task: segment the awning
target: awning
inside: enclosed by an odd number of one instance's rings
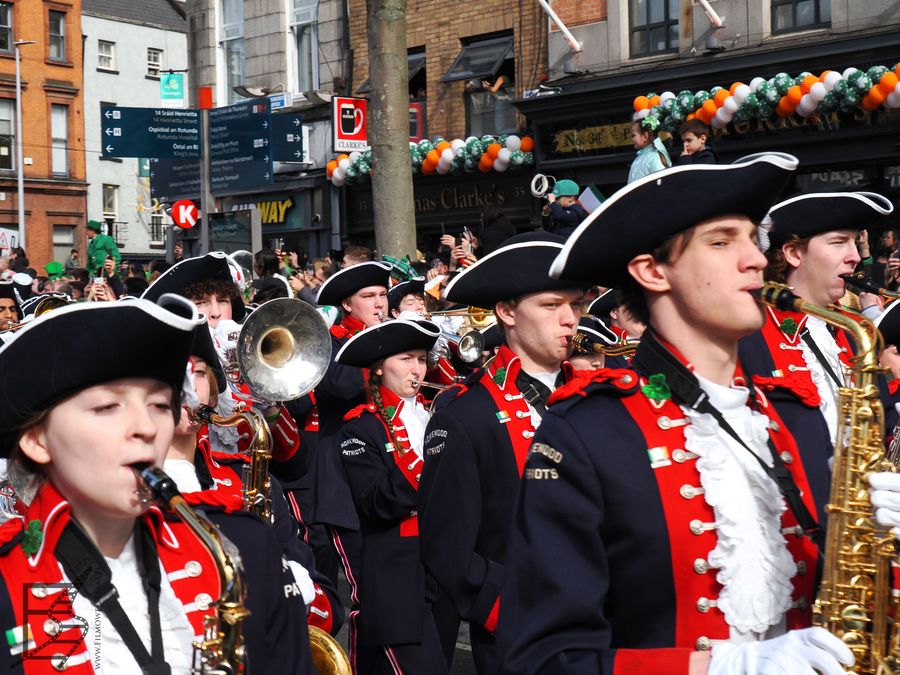
[[[448,82],[471,79],[478,80],[485,78],[493,79],[505,59],[509,57],[513,49],[513,36],[506,36],[464,45],[456,59],[442,79],[443,82]]]
[[[418,53],[408,54],[408,80],[410,80],[420,72],[425,66],[425,58],[426,56],[424,52],[416,52]],[[369,93],[371,91],[370,80],[368,77],[356,91],[356,93],[361,94]]]

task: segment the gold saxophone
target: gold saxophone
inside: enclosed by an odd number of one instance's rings
[[[899,602],[891,595],[892,561],[898,556],[893,534],[875,524],[867,473],[898,470],[884,449],[884,415],[877,382],[877,376],[886,370],[877,363],[883,339],[872,323],[861,316],[849,317],[843,313],[806,302],[779,283],[767,283],[761,291],[760,301],[781,310],[804,312],[849,332],[856,343],[857,351],[849,371],[850,381],[839,390],[837,441],[835,445],[822,580],[813,610],[813,623],[826,629],[841,639],[854,654],[857,663],[848,672],[858,675],[885,675],[900,672],[900,634],[892,621]]]
[[[194,650],[192,672],[196,675],[238,675],[246,672],[246,655],[242,627],[243,622],[251,613],[246,607],[246,587],[240,555],[236,548],[214,525],[194,511],[179,492],[173,480],[159,468],[144,465],[134,467],[153,497],[171,510],[199,537],[214,559],[221,579],[222,593],[214,604],[215,614],[204,617],[203,637],[193,643]]]

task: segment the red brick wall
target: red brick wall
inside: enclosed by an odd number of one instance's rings
[[[439,135],[449,138],[466,137],[466,121],[463,82],[444,83],[440,80],[460,51],[460,39],[501,31],[513,31],[516,71],[516,97],[521,96],[523,90],[535,87],[537,77],[546,71],[546,18],[537,2],[512,3],[507,0],[489,0],[448,2],[444,0],[409,0],[407,14],[407,44],[409,48],[425,47],[427,82],[427,121],[429,138]],[[367,19],[365,0],[350,0],[350,39],[354,57],[352,90],[356,90],[368,76]]]
[[[23,155],[33,163],[24,167],[25,187],[26,249],[31,265],[39,272],[53,258],[52,225],[76,225],[76,244],[83,253],[85,248],[84,226],[86,210],[85,160],[83,106],[83,72],[81,30],[81,0],[14,0],[13,14],[14,40],[33,40],[38,44],[21,46]],[[68,178],[60,179],[51,175],[51,141],[50,112],[52,104],[68,105]],[[66,12],[66,62],[59,63],[49,60],[48,19],[50,10]],[[5,193],[5,199],[0,202],[0,226],[15,228],[18,222],[16,196],[16,173],[0,172],[0,192]],[[12,55],[0,54],[0,97],[15,102],[15,61]]]
[[[599,22],[607,20],[607,0],[556,0],[550,5],[566,26],[570,27]],[[552,29],[556,30],[555,24]]]

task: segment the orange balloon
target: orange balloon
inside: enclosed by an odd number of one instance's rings
[[[776,108],[776,113],[781,117],[786,117],[792,114],[797,107],[791,103],[787,97],[782,97],[778,104]]]
[[[650,105],[650,99],[645,96],[639,96],[634,99],[633,106],[635,111],[638,112],[649,107]]]
[[[807,75],[809,76],[804,77],[800,85],[802,93],[808,93],[813,85],[819,82],[818,78],[812,75]]]
[[[442,141],[437,144],[436,148],[439,155],[443,153],[447,149],[451,149],[451,144],[446,141]]]
[[[707,99],[703,104],[701,110],[710,118],[716,114],[718,107],[713,99]]]
[[[660,105],[660,95],[656,95],[649,98],[649,107],[653,108],[652,107]]]
[[[335,159],[338,164],[344,159],[349,159],[349,156],[346,154],[341,154]]]
[[[334,159],[326,163],[326,173],[328,178],[332,178],[331,177],[334,171],[337,167],[337,162]]]
[[[427,153],[426,158],[436,166],[440,159],[440,154],[437,150],[433,149]]]
[[[525,152],[532,152],[534,149],[534,139],[529,136],[523,136],[521,139],[520,151]]]
[[[692,120],[696,118],[696,114],[695,113],[691,113],[687,115],[685,119],[688,121]]]
[[[870,93],[865,96],[862,100],[860,104],[862,108],[868,111],[872,111],[876,109],[880,105],[878,102],[874,101]]]
[[[436,163],[431,162],[431,161],[427,159],[423,161],[421,169],[423,174],[428,175],[433,174],[436,168]]]
[[[799,103],[803,96],[803,92],[800,86],[796,85],[790,87],[785,97],[789,101],[793,104],[794,108]]]
[[[869,91],[868,96],[875,105],[876,108],[885,102],[886,95],[879,86],[873,86]]]
[[[900,80],[895,72],[888,71],[880,78],[879,85],[885,95],[887,96],[893,91]]]
[[[493,161],[496,159],[502,147],[499,143],[494,143],[489,145],[487,149],[487,153]]]
[[[729,90],[721,89],[716,92],[713,99],[717,107],[721,107],[724,103],[724,102],[730,95]]]

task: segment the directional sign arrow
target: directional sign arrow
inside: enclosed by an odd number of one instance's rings
[[[294,156],[299,159],[300,158],[303,156],[303,153],[298,150],[299,151],[295,151]]]
[[[111,154],[113,152],[114,148],[113,146],[109,145],[107,145],[105,149],[106,150],[108,154]]]
[[[108,136],[110,136],[114,134],[114,130],[112,128],[109,128],[105,129],[105,134]]]
[[[262,126],[264,127],[262,128],[268,128],[268,126],[269,126],[267,121],[264,121]]]
[[[300,125],[301,123],[300,119],[295,117],[292,122],[292,123],[295,127]]]
[[[115,127],[105,127],[105,122],[101,126],[101,133],[107,137],[114,136],[124,141],[115,146],[109,145],[103,148],[105,156],[132,157],[194,158],[199,156],[199,111],[186,109],[142,108],[103,106],[101,115],[104,119],[115,120]]]
[[[112,111],[109,109],[107,109],[104,114],[104,116],[108,119],[112,117]]]

